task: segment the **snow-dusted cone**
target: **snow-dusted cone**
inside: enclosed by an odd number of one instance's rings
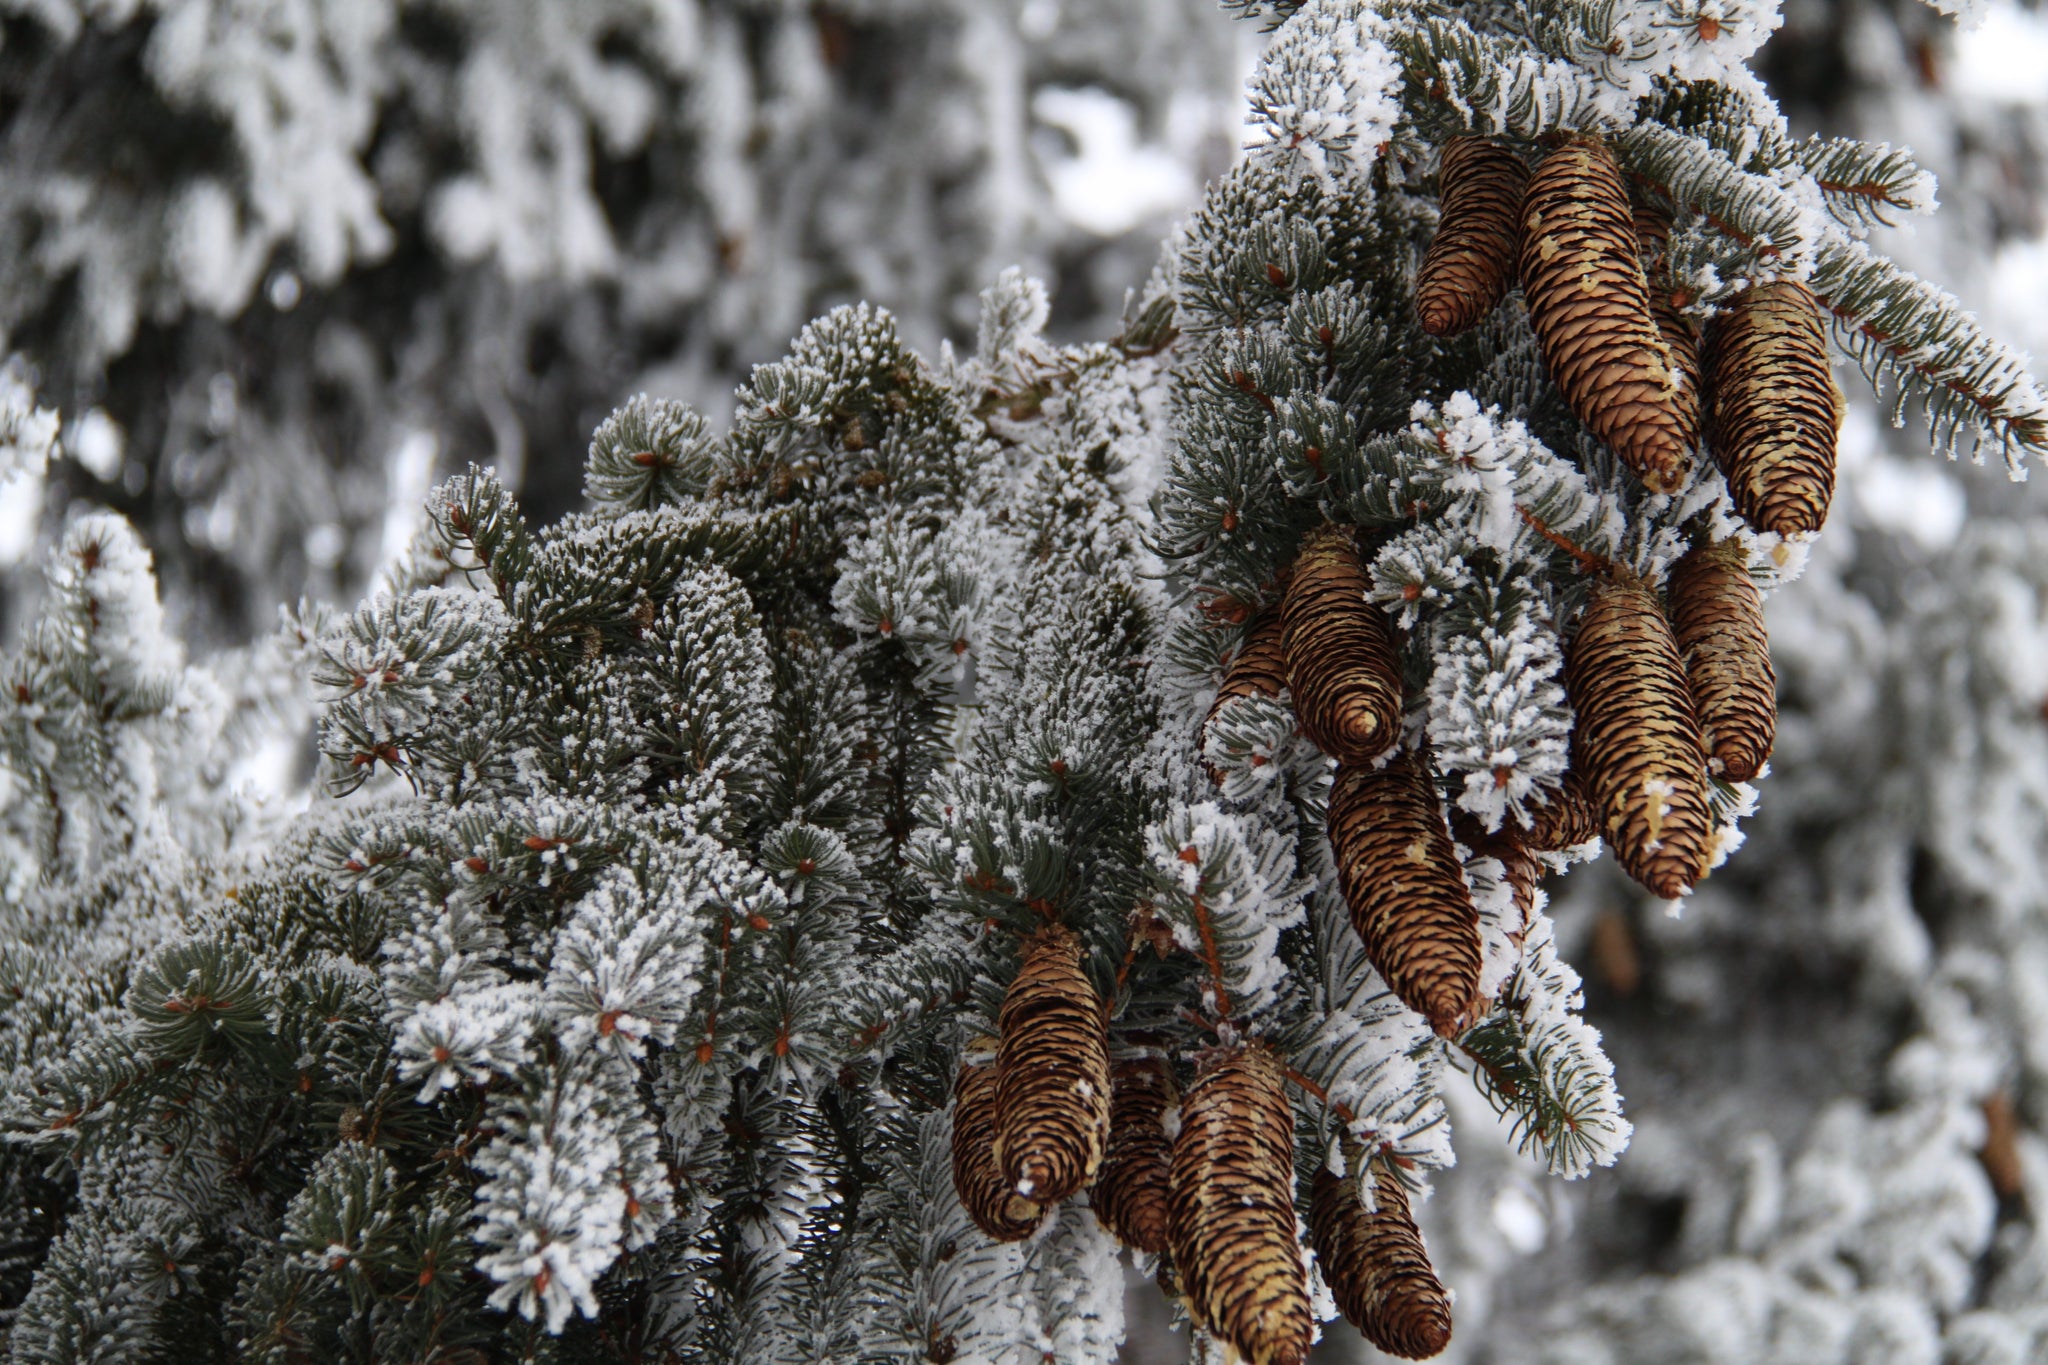
[[[1386,616],[1366,598],[1371,583],[1348,528],[1324,526],[1304,539],[1281,604],[1282,644],[1294,706],[1303,731],[1325,752],[1347,763],[1366,763],[1386,752],[1398,738],[1402,707],[1402,681],[1393,633]]]
[[[1278,610],[1266,612],[1255,621],[1238,653],[1230,660],[1204,724],[1204,731],[1227,703],[1240,697],[1253,695],[1276,696],[1287,686],[1286,658],[1283,646],[1282,615]]]
[[[1236,1349],[1252,1365],[1299,1365],[1308,1354],[1312,1323],[1293,1200],[1294,1123],[1278,1059],[1262,1045],[1250,1044],[1225,1054],[1198,1077],[1184,1099],[1169,1170],[1169,1247],[1195,1320]]]
[[[1533,330],[1548,371],[1580,420],[1655,491],[1674,490],[1688,471],[1699,425],[1698,391],[1687,387],[1651,315],[1632,214],[1621,173],[1604,144],[1579,140],[1549,153],[1532,177],[1524,199],[1519,272]]]
[[[951,1137],[951,1155],[954,1186],[964,1208],[977,1227],[996,1241],[1020,1241],[1036,1229],[1044,1216],[1041,1206],[1016,1194],[999,1169],[995,1154],[997,1083],[995,1066],[964,1064],[956,1080]]]
[[[1601,830],[1597,807],[1576,774],[1567,771],[1560,786],[1546,792],[1547,801],[1539,806],[1532,802],[1524,808],[1531,821],[1519,830],[1519,841],[1529,849],[1543,851],[1562,851],[1588,842],[1600,836]]]
[[[1713,771],[1737,782],[1755,777],[1771,753],[1775,730],[1775,674],[1771,663],[1760,595],[1748,573],[1745,554],[1732,540],[1693,547],[1674,567],[1666,590],[1670,616]]]
[[[1150,1057],[1121,1061],[1113,1067],[1110,1131],[1107,1153],[1090,1197],[1100,1223],[1128,1246],[1154,1255],[1166,1249],[1168,1224],[1168,1184],[1172,1139],[1167,1135],[1163,1120],[1177,1102],[1176,1086],[1164,1061]]]
[[[1109,1129],[1110,1077],[1100,998],[1082,969],[1078,939],[1056,925],[1034,936],[1026,946],[1023,963],[1001,1009],[995,1153],[1003,1178],[1014,1192],[1040,1204],[1051,1204],[1072,1195],[1086,1184],[1102,1162]]]
[[[1822,305],[1805,284],[1782,280],[1751,288],[1722,310],[1710,333],[1710,440],[1738,511],[1757,528],[1785,535],[1817,531],[1825,521],[1835,482],[1836,440],[1843,414],[1843,400],[1830,371]]]
[[[1416,280],[1416,309],[1425,331],[1436,336],[1452,336],[1476,324],[1495,308],[1514,283],[1520,227],[1519,214],[1528,173],[1520,158],[1505,146],[1485,138],[1457,136],[1443,148],[1439,181],[1440,220]]]
[[[1694,322],[1683,313],[1664,273],[1663,260],[1668,247],[1671,224],[1668,218],[1656,210],[1637,208],[1634,217],[1634,226],[1644,264],[1651,317],[1669,349],[1673,363],[1687,388],[1697,394],[1701,392],[1702,360],[1698,333]]]
[[[1351,920],[1370,961],[1401,1000],[1429,1020],[1438,1033],[1451,1037],[1467,1026],[1476,1003],[1482,955],[1478,916],[1434,787],[1421,760],[1407,753],[1380,767],[1340,766],[1328,803],[1328,833]]]
[[[1407,1191],[1393,1178],[1376,1179],[1374,1211],[1367,1213],[1353,1182],[1318,1168],[1311,1190],[1310,1230],[1317,1261],[1341,1312],[1377,1349],[1405,1359],[1424,1359],[1442,1353],[1453,1332],[1449,1297],[1430,1262],[1410,1210]]]
[[[1713,834],[1706,794],[1706,755],[1677,643],[1655,593],[1638,580],[1599,581],[1593,588],[1579,628],[1567,647],[1565,684],[1575,715],[1572,733],[1572,767],[1586,783],[1599,809],[1603,835],[1623,870],[1657,895],[1671,899],[1690,889],[1708,870]]]

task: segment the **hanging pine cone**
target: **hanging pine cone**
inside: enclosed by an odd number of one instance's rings
[[[1065,929],[1053,925],[1027,942],[1022,965],[1007,993],[1001,1012],[995,1153],[1004,1179],[1015,1192],[1039,1204],[1052,1204],[1075,1193],[1092,1177],[1103,1158],[1109,1123],[1110,1078],[1100,999],[1081,967],[1079,941]]]
[[[1018,1241],[1030,1235],[1044,1218],[1041,1206],[1016,1194],[999,1170],[995,1155],[997,1082],[996,1067],[963,1064],[956,1080],[951,1145],[953,1181],[961,1203],[978,1228],[998,1242]]]
[[[1349,763],[1368,763],[1387,751],[1399,737],[1403,686],[1393,633],[1385,615],[1366,598],[1371,584],[1348,528],[1324,526],[1304,539],[1281,605],[1282,639],[1288,681],[1300,727],[1324,752]]]
[[[1580,626],[1567,649],[1565,683],[1575,713],[1571,763],[1597,801],[1606,840],[1623,870],[1657,895],[1672,899],[1692,887],[1708,870],[1713,834],[1705,789],[1705,753],[1676,641],[1654,592],[1638,580],[1603,580],[1593,587]]]
[[[1803,284],[1782,280],[1750,288],[1719,313],[1710,332],[1710,439],[1737,510],[1754,526],[1786,536],[1819,530],[1825,521],[1835,482],[1836,441],[1844,406],[1829,365],[1823,310],[1816,296]]]
[[[1673,362],[1686,387],[1696,395],[1701,391],[1702,362],[1697,330],[1693,321],[1682,312],[1664,267],[1669,244],[1671,221],[1656,209],[1637,208],[1634,215],[1634,226],[1645,270],[1650,315],[1670,351]]]
[[[1143,1252],[1156,1254],[1167,1248],[1168,1176],[1172,1143],[1162,1122],[1177,1100],[1176,1088],[1166,1063],[1153,1057],[1119,1061],[1113,1069],[1110,1132],[1106,1155],[1090,1197],[1100,1222],[1125,1244]]]
[[[1262,1045],[1252,1044],[1229,1052],[1197,1078],[1184,1099],[1170,1163],[1168,1243],[1195,1321],[1230,1344],[1252,1365],[1301,1365],[1309,1346],[1312,1324],[1293,1201],[1294,1124],[1278,1059]]]
[[[1435,336],[1451,336],[1470,328],[1490,313],[1514,284],[1519,232],[1519,209],[1529,174],[1518,156],[1501,144],[1480,137],[1456,137],[1443,148],[1439,179],[1440,220],[1416,281],[1416,307],[1425,331]]]
[[[1458,811],[1453,816],[1453,834],[1475,857],[1491,857],[1502,865],[1502,879],[1511,890],[1525,926],[1543,876],[1543,866],[1512,821],[1505,821],[1500,829],[1488,832],[1468,812]]]
[[[1574,142],[1549,153],[1532,177],[1524,200],[1519,270],[1530,318],[1545,365],[1577,417],[1655,491],[1674,491],[1688,471],[1699,420],[1697,391],[1686,386],[1652,317],[1624,182],[1611,154],[1598,142]]]
[[[1673,570],[1667,589],[1671,620],[1710,760],[1710,769],[1736,782],[1754,779],[1771,752],[1775,728],[1775,674],[1770,659],[1761,598],[1747,570],[1746,554],[1733,541],[1691,548]]]
[[[1600,837],[1599,811],[1575,773],[1567,772],[1560,787],[1546,791],[1547,802],[1540,806],[1530,803],[1523,807],[1531,822],[1519,833],[1520,841],[1531,850],[1556,852],[1578,846]]]
[[[1312,1244],[1321,1270],[1342,1314],[1378,1349],[1404,1359],[1424,1359],[1439,1354],[1449,1343],[1452,1327],[1449,1297],[1430,1262],[1410,1210],[1407,1191],[1392,1177],[1375,1178],[1375,1211],[1367,1213],[1353,1182],[1319,1167],[1312,1185],[1310,1223]]]
[[[1225,705],[1236,698],[1252,695],[1277,696],[1287,685],[1286,667],[1281,612],[1274,610],[1263,614],[1255,621],[1242,646],[1226,667],[1224,677],[1204,722],[1204,734]]]
[[[1341,887],[1368,958],[1403,1002],[1428,1019],[1439,1034],[1452,1037],[1467,1025],[1476,1002],[1482,953],[1477,912],[1425,764],[1414,754],[1402,754],[1380,767],[1341,765],[1328,802],[1327,824]]]

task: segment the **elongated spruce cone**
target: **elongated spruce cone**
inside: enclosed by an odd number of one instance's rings
[[[1700,423],[1697,389],[1687,387],[1650,313],[1647,283],[1640,263],[1632,215],[1620,171],[1603,144],[1576,141],[1549,153],[1532,177],[1524,201],[1519,272],[1532,326],[1547,369],[1581,422],[1620,457],[1653,491],[1673,492],[1687,474]]]
[[[1116,1063],[1113,1069],[1110,1132],[1106,1156],[1091,1192],[1091,1201],[1101,1224],[1128,1246],[1154,1255],[1166,1249],[1168,1236],[1168,1183],[1172,1143],[1162,1122],[1179,1098],[1167,1064],[1157,1058],[1140,1058]]]
[[[1391,1178],[1376,1179],[1374,1212],[1367,1213],[1353,1183],[1319,1168],[1311,1190],[1310,1236],[1320,1268],[1341,1312],[1378,1349],[1404,1359],[1424,1359],[1442,1353],[1450,1340],[1452,1325],[1449,1297],[1431,1264],[1411,1214],[1407,1191]]]
[[[1439,181],[1440,221],[1417,278],[1416,307],[1425,331],[1435,336],[1452,336],[1475,325],[1496,307],[1514,283],[1520,236],[1520,204],[1530,175],[1518,156],[1501,144],[1479,137],[1456,137],[1443,148]]]
[[[1754,779],[1770,755],[1775,733],[1775,679],[1760,595],[1748,573],[1746,555],[1733,541],[1691,548],[1673,569],[1667,589],[1670,616],[1709,757],[1709,770],[1736,782]]]
[[[955,1188],[964,1208],[979,1229],[998,1242],[1019,1241],[1029,1236],[1044,1218],[1041,1206],[1016,1194],[1002,1175],[995,1157],[997,1082],[995,1066],[963,1065],[956,1080],[951,1142],[952,1171]]]
[[[1277,1057],[1261,1045],[1253,1044],[1231,1051],[1197,1078],[1184,1099],[1170,1164],[1168,1243],[1195,1321],[1230,1344],[1252,1365],[1302,1365],[1310,1343],[1312,1324],[1293,1201],[1294,1122]]]
[[[1566,850],[1600,837],[1600,818],[1596,805],[1575,773],[1567,772],[1560,786],[1545,793],[1549,799],[1544,805],[1525,804],[1524,811],[1531,821],[1519,831],[1519,839],[1528,849],[1554,852]]]
[[[1327,825],[1341,885],[1354,926],[1373,965],[1402,1001],[1428,1019],[1439,1035],[1454,1036],[1468,1024],[1477,999],[1482,953],[1478,916],[1432,782],[1418,756],[1404,753],[1380,767],[1341,765],[1328,802]]]
[[[1752,287],[1717,314],[1710,335],[1710,440],[1738,511],[1755,527],[1787,536],[1819,530],[1826,518],[1835,483],[1836,444],[1844,403],[1829,366],[1823,309],[1806,285],[1783,280]]]
[[[1304,539],[1281,604],[1282,644],[1294,707],[1303,731],[1326,753],[1349,763],[1368,763],[1387,751],[1399,737],[1403,687],[1394,636],[1384,613],[1366,598],[1371,583],[1348,528],[1324,526]]]
[[[1687,388],[1700,395],[1703,370],[1698,331],[1693,321],[1682,312],[1665,269],[1671,223],[1660,211],[1638,207],[1634,215],[1634,225],[1645,271],[1651,317],[1669,349],[1674,365]]]
[[[1677,643],[1654,592],[1639,581],[1606,580],[1594,585],[1578,631],[1567,647],[1565,684],[1575,715],[1572,737],[1572,768],[1586,784],[1599,809],[1603,835],[1623,871],[1657,895],[1672,899],[1684,893],[1708,871],[1714,833],[1706,795],[1706,756]]]
[[[1082,969],[1078,939],[1057,925],[1035,936],[1026,945],[1023,963],[1008,991],[999,1016],[1000,1034],[995,1152],[1003,1178],[1015,1192],[1039,1204],[1052,1204],[1077,1192],[1092,1177],[1103,1159],[1109,1128],[1110,1077],[1100,998]]]
[[[1518,941],[1527,924],[1545,869],[1513,821],[1505,821],[1499,830],[1488,832],[1468,813],[1461,810],[1453,814],[1453,834],[1476,857],[1491,857],[1502,865],[1502,880],[1510,889],[1521,915],[1512,930]]]
[[[1287,685],[1286,658],[1283,643],[1282,617],[1278,610],[1271,610],[1257,618],[1237,654],[1230,660],[1204,723],[1204,732],[1227,703],[1239,697],[1254,695],[1277,696]]]

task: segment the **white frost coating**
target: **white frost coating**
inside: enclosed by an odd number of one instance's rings
[[[54,410],[38,406],[35,393],[19,360],[12,358],[0,368],[0,485],[5,485],[18,475],[41,476],[58,446],[60,419]]]
[[[1533,903],[1526,912],[1506,878],[1504,865],[1496,857],[1476,856],[1460,846],[1464,874],[1479,915],[1482,953],[1479,993],[1483,999],[1493,999],[1520,963],[1532,915],[1541,916],[1549,900],[1540,886],[1533,891]]]
[[[1600,1033],[1578,1015],[1584,1003],[1579,974],[1557,954],[1552,923],[1546,915],[1533,913],[1523,946],[1523,959],[1502,991],[1502,1002],[1515,1016],[1524,1037],[1522,1051],[1548,1091],[1556,1095],[1574,1117],[1569,1135],[1534,1135],[1551,1172],[1569,1180],[1583,1177],[1596,1167],[1611,1165],[1625,1148],[1634,1128],[1623,1116],[1612,1064],[1600,1046]]]
[[[530,982],[499,982],[459,991],[410,1011],[399,1021],[392,1049],[399,1059],[399,1078],[406,1083],[422,1082],[418,1101],[428,1103],[440,1092],[465,1082],[485,1084],[494,1074],[512,1076],[533,1059],[531,1044],[539,1008],[539,990]]]
[[[1280,930],[1301,922],[1307,883],[1297,878],[1291,839],[1261,823],[1208,802],[1181,804],[1146,830],[1146,854],[1156,885],[1152,906],[1172,926],[1176,941],[1202,957],[1214,949],[1233,1016],[1255,1015],[1270,1003],[1287,970],[1277,951]]]
[[[1505,633],[1482,621],[1476,634],[1440,633],[1428,695],[1432,755],[1445,771],[1465,774],[1457,804],[1479,818],[1489,832],[1499,829],[1511,808],[1524,813],[1543,789],[1554,788],[1562,780],[1568,764],[1570,716],[1561,684],[1562,653],[1554,632],[1533,612],[1515,617]]]
[[[629,873],[615,870],[585,896],[556,941],[545,988],[547,1015],[570,1055],[595,1046],[625,1061],[645,1057],[649,1042],[672,1044],[678,1026],[698,992],[697,974],[705,956],[705,934],[693,918],[702,898],[683,895],[672,879],[665,895],[649,897]],[[720,852],[706,840],[701,853],[711,857]]]
[[[496,1308],[517,1310],[526,1320],[543,1320],[549,1333],[560,1332],[571,1310],[596,1317],[595,1281],[617,1257],[623,1239],[628,1197],[622,1178],[621,1129],[596,1086],[583,1074],[549,1072],[533,1090],[494,1099],[491,1110],[499,1132],[475,1159],[484,1180],[478,1191],[478,1268],[498,1282],[488,1301]]]
[[[1353,6],[1340,0],[1310,0],[1275,33],[1249,86],[1249,150],[1255,155],[1300,158],[1313,174],[1327,180],[1344,173],[1363,175],[1390,139],[1402,117],[1399,95],[1403,72],[1398,58],[1370,32]]]

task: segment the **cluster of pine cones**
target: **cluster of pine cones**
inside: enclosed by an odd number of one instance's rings
[[[1417,280],[1416,306],[1424,330],[1443,337],[1472,327],[1519,282],[1544,365],[1580,421],[1657,493],[1679,488],[1703,439],[1720,466],[1736,510],[1757,530],[1791,538],[1819,531],[1832,496],[1842,399],[1829,370],[1823,305],[1804,285],[1788,279],[1752,286],[1721,309],[1702,341],[1681,308],[1689,297],[1669,281],[1652,282],[1668,246],[1670,223],[1655,210],[1633,208],[1622,172],[1603,143],[1581,138],[1554,148],[1531,173],[1515,150],[1487,139],[1464,136],[1444,148],[1440,173],[1440,225]],[[1709,778],[1748,781],[1769,756],[1775,728],[1775,686],[1759,598],[1737,545],[1701,538],[1676,566],[1662,594],[1618,567],[1598,577],[1567,653],[1566,687],[1575,711],[1572,766],[1597,825],[1625,871],[1661,897],[1679,896],[1704,876],[1714,859],[1716,833],[1709,806]]]
[[[1097,1219],[1128,1247],[1162,1257],[1162,1281],[1183,1296],[1193,1319],[1255,1365],[1302,1365],[1314,1332],[1295,1209],[1295,1123],[1281,1058],[1260,1042],[1217,1047],[1202,1059],[1187,1093],[1179,1094],[1171,1067],[1155,1055],[1110,1062],[1102,1002],[1082,969],[1078,942],[1057,926],[1031,938],[1000,1015],[1000,1037],[993,1062],[963,1064],[956,1081],[951,1154],[956,1191],[976,1226],[997,1241],[1023,1240],[1038,1227],[1048,1206],[1087,1188]],[[1427,1260],[1403,1185],[1389,1173],[1373,1168],[1374,1208],[1366,1209],[1356,1184],[1318,1168],[1311,1189],[1310,1241],[1340,1309],[1381,1349],[1415,1359],[1438,1354],[1450,1338],[1449,1298]]]
[[[1369,576],[1351,528],[1325,525],[1303,539],[1277,607],[1255,620],[1227,669],[1210,716],[1235,697],[1289,691],[1300,731],[1337,762],[1326,827],[1353,927],[1386,984],[1441,1035],[1455,1038],[1484,1015],[1480,921],[1457,845],[1499,860],[1525,914],[1543,872],[1539,855],[1604,838],[1625,871],[1661,897],[1682,895],[1711,867],[1717,837],[1708,784],[1756,777],[1773,746],[1776,690],[1759,599],[1742,546],[1701,536],[1659,589],[1616,565],[1598,572],[1566,652],[1565,686],[1575,714],[1570,774],[1529,817],[1487,832],[1461,813],[1448,821],[1427,751],[1401,747],[1405,697],[1398,641],[1387,616],[1368,599]],[[1532,175],[1514,150],[1482,138],[1457,138],[1442,154],[1440,226],[1418,277],[1416,307],[1427,332],[1448,336],[1477,324],[1520,282],[1542,358],[1577,417],[1656,493],[1678,489],[1705,434],[1740,513],[1757,529],[1791,537],[1819,530],[1832,492],[1841,398],[1829,371],[1821,304],[1801,283],[1758,284],[1721,309],[1702,345],[1674,292],[1650,284],[1670,228],[1654,211],[1636,212],[1613,156],[1597,141],[1575,139],[1548,152]],[[1184,1096],[1166,1059],[1149,1055],[1111,1063],[1104,1006],[1083,969],[1078,941],[1057,925],[1031,938],[1004,1003],[994,1061],[965,1063],[956,1082],[952,1153],[955,1188],[975,1224],[998,1241],[1029,1237],[1050,1206],[1087,1188],[1098,1219],[1127,1245],[1157,1256],[1195,1321],[1255,1365],[1300,1365],[1313,1329],[1295,1211],[1294,1122],[1284,1061],[1260,1041],[1232,1043],[1205,1053]],[[1401,1180],[1369,1151],[1362,1180],[1318,1170],[1311,1181],[1309,1239],[1339,1309],[1380,1349],[1410,1359],[1438,1354],[1451,1336],[1448,1296],[1427,1258]]]

